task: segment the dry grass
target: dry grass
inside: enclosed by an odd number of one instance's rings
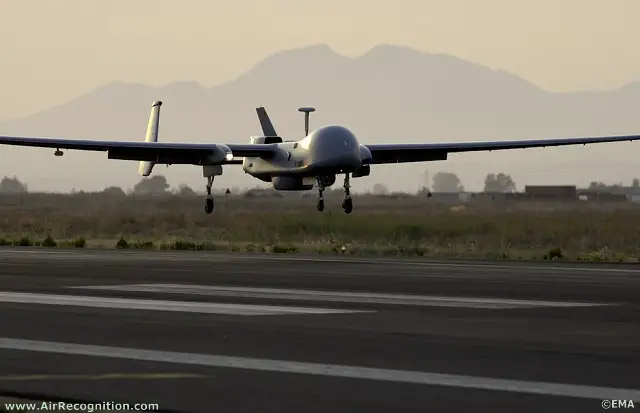
[[[31,194],[23,196],[0,195],[0,239],[4,244],[39,245],[49,236],[45,246],[107,247],[140,248],[206,249],[254,251],[339,253],[356,254],[403,255],[495,259],[573,259],[618,261],[636,259],[640,246],[640,239],[635,224],[640,222],[640,209],[632,205],[604,206],[573,203],[565,204],[520,203],[502,204],[475,203],[460,207],[435,202],[431,199],[408,196],[385,197],[363,196],[354,198],[354,214],[346,215],[341,211],[339,195],[328,195],[324,214],[315,211],[315,196],[303,197],[298,194],[285,194],[281,197],[217,197],[217,211],[210,215],[204,214],[202,197],[117,197],[100,194],[63,195],[59,194]]]

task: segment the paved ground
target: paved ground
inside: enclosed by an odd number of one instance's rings
[[[323,259],[232,254],[165,253],[0,249],[0,390],[21,391],[96,400],[158,403],[160,408],[191,412],[379,412],[470,411],[479,412],[602,411],[602,399],[633,400],[640,408],[640,265],[604,265],[467,263],[342,259]]]

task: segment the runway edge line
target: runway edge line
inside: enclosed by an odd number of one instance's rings
[[[538,382],[447,374],[401,370],[301,362],[191,353],[187,353],[101,346],[59,342],[39,341],[5,337],[0,339],[0,349],[125,359],[214,367],[326,376],[417,384],[466,388],[578,398],[599,399],[640,400],[640,390],[544,382]]]

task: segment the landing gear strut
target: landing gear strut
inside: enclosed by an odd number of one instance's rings
[[[345,195],[342,202],[342,207],[345,212],[345,213],[349,214],[352,212],[353,208],[353,204],[352,199],[350,195],[350,190],[349,192],[350,186],[349,181],[350,177],[349,173],[346,173],[345,176],[344,183],[343,188],[344,186]]]
[[[214,198],[211,193],[214,180],[215,176],[221,176],[223,172],[222,165],[214,165],[205,164],[203,167],[203,177],[207,178],[206,191],[207,194],[205,200],[205,212],[210,215],[214,209]]]
[[[350,214],[353,209],[353,202],[350,193],[350,174],[346,172],[343,187],[344,187],[345,195],[342,202],[342,207],[346,214]],[[324,211],[324,205],[323,192],[325,188],[324,183],[325,183],[319,176],[317,179],[319,195],[317,203],[317,207],[318,211]]]
[[[214,199],[212,195],[211,196],[211,191],[214,177],[207,177],[207,183],[206,187],[207,195],[205,199],[205,211],[207,214],[211,214],[214,209]]]
[[[324,185],[322,181],[318,178],[318,187],[319,195],[317,203],[317,210],[321,212],[324,210],[324,201],[323,197]]]

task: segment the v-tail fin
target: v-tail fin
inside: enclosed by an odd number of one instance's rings
[[[257,115],[259,119],[264,136],[269,137],[277,137],[278,135],[264,107],[256,108]]]

